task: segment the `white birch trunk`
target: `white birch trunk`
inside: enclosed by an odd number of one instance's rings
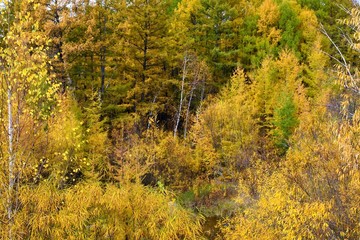
[[[182,81],[181,90],[181,94],[180,98],[179,107],[177,112],[176,121],[174,128],[174,137],[178,136],[177,135],[178,128],[180,120],[182,108],[184,97],[184,88],[185,80],[187,73],[186,64],[187,66],[188,58],[186,54],[184,58],[183,68]]]
[[[189,120],[190,109],[193,96],[193,93],[196,87],[196,86],[194,83],[191,89],[189,98],[188,103],[186,114],[184,129],[184,139],[186,139],[187,132],[188,118]]]
[[[13,211],[13,200],[15,181],[14,173],[15,163],[15,157],[13,149],[14,132],[12,107],[12,92],[10,84],[8,87],[7,94],[8,101],[7,105],[8,109],[8,163],[9,169],[8,182],[7,213],[9,224],[9,230],[8,235],[9,239],[12,239],[12,233]]]

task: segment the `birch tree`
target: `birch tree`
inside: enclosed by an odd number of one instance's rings
[[[17,238],[16,233],[12,232],[14,218],[19,207],[19,203],[17,197],[20,186],[27,169],[36,153],[37,141],[40,135],[40,131],[45,127],[46,119],[50,116],[52,105],[56,101],[55,96],[57,85],[53,85],[47,71],[48,60],[47,62],[46,49],[47,40],[43,33],[38,31],[38,23],[33,21],[31,14],[39,5],[31,1],[20,1],[15,3],[20,8],[12,14],[10,9],[10,5],[7,1],[2,10],[2,21],[6,23],[8,29],[4,37],[3,45],[0,49],[0,67],[1,71],[0,76],[0,103],[1,143],[0,147],[2,155],[0,155],[2,183],[0,193],[4,196],[2,202],[4,209],[0,210],[5,223],[9,239]]]

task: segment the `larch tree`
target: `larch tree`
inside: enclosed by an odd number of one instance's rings
[[[237,26],[241,24],[241,19],[239,13],[239,9],[236,8],[233,1],[222,1],[202,0],[200,1],[184,1],[184,5],[190,7],[187,18],[189,31],[188,34],[192,39],[193,45],[195,47],[199,57],[207,63],[213,76],[212,91],[218,91],[220,86],[223,84],[224,77],[229,77],[235,69],[237,65],[237,61],[236,59],[239,53],[238,49],[236,47],[236,43],[239,37],[238,28]]]
[[[43,4],[42,8],[37,11],[37,16],[41,22],[41,27],[45,30],[46,34],[51,40],[49,45],[50,49],[49,48],[48,54],[52,61],[52,66],[53,68],[51,72],[55,74],[56,79],[61,83],[62,87],[62,92],[64,93],[66,89],[70,84],[71,82],[66,66],[64,54],[65,33],[68,25],[68,8],[69,0],[47,0],[42,3]]]
[[[220,92],[220,96],[204,110],[199,115],[199,117],[192,128],[189,135],[189,139],[194,145],[193,161],[197,163],[207,176],[219,174],[220,179],[233,179],[239,171],[247,168],[253,164],[253,158],[257,158],[256,149],[259,142],[259,133],[260,127],[258,124],[259,106],[258,101],[259,101],[257,88],[258,83],[250,80],[245,74],[242,69],[237,69],[231,79],[230,83]]]
[[[64,34],[64,44],[63,42],[64,59],[66,63],[68,73],[72,81],[71,85],[75,90],[78,100],[83,103],[92,96],[93,92],[97,92],[102,100],[104,97],[106,85],[110,84],[111,75],[109,69],[111,57],[110,46],[113,42],[113,29],[114,25],[112,21],[111,1],[78,1],[71,6],[67,6],[68,10],[64,17],[68,21],[68,25]]]
[[[167,72],[166,53],[165,49],[167,45],[166,39],[168,32],[168,24],[167,20],[168,16],[168,5],[166,1],[154,0],[143,0],[141,1],[129,1],[126,8],[126,18],[121,30],[124,32],[124,40],[126,57],[127,61],[126,76],[127,81],[131,82],[132,88],[128,96],[130,102],[133,106],[133,110],[143,116],[150,113],[153,105],[158,106],[154,109],[161,109],[161,105],[165,103],[162,95],[164,91],[163,86],[166,86],[166,77]]]

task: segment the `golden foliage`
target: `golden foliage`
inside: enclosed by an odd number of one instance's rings
[[[123,239],[199,239],[200,227],[200,219],[177,204],[170,196],[146,187],[138,183],[122,183],[119,187],[109,184],[102,188],[97,182],[84,182],[73,187],[59,191],[56,187],[45,182],[37,186],[29,187],[25,186],[21,189],[19,199],[23,203],[15,219],[14,228],[18,238],[45,239],[53,238],[58,239],[96,239],[100,238]],[[6,236],[7,232],[0,232],[2,237]]]
[[[360,185],[357,152],[359,151],[357,142],[359,126],[357,121],[354,125],[328,120],[330,115],[324,114],[322,115],[314,115],[303,120],[292,139],[292,144],[284,161],[280,164],[280,168],[273,170],[270,175],[260,168],[258,174],[262,176],[268,175],[260,185],[259,193],[256,197],[248,196],[246,191],[241,191],[238,200],[244,207],[235,218],[230,221],[233,227],[224,228],[224,232],[227,239],[246,238],[253,239],[265,236],[269,239],[290,239],[297,238],[316,239],[343,238],[352,239],[360,235],[358,222],[359,214],[358,208]]]
[[[261,5],[258,10],[259,17],[257,25],[258,27],[258,32],[262,34],[269,40],[272,45],[276,44],[280,41],[281,37],[281,30],[276,28],[280,15],[280,13],[277,4],[272,0],[265,0]]]
[[[226,177],[232,178],[235,171],[248,166],[250,163],[257,144],[259,131],[257,123],[257,118],[258,108],[256,87],[258,83],[246,81],[245,73],[239,68],[234,74],[229,84],[223,91],[218,99],[208,107],[205,111],[201,113],[198,120],[192,128],[191,137],[193,144],[195,144],[194,158],[204,166],[204,170],[211,176],[215,172],[219,172]],[[222,165],[227,167],[220,167]]]

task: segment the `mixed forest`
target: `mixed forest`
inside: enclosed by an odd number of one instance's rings
[[[360,239],[360,7],[356,1],[346,0],[1,0],[0,5],[0,239],[155,239]]]

